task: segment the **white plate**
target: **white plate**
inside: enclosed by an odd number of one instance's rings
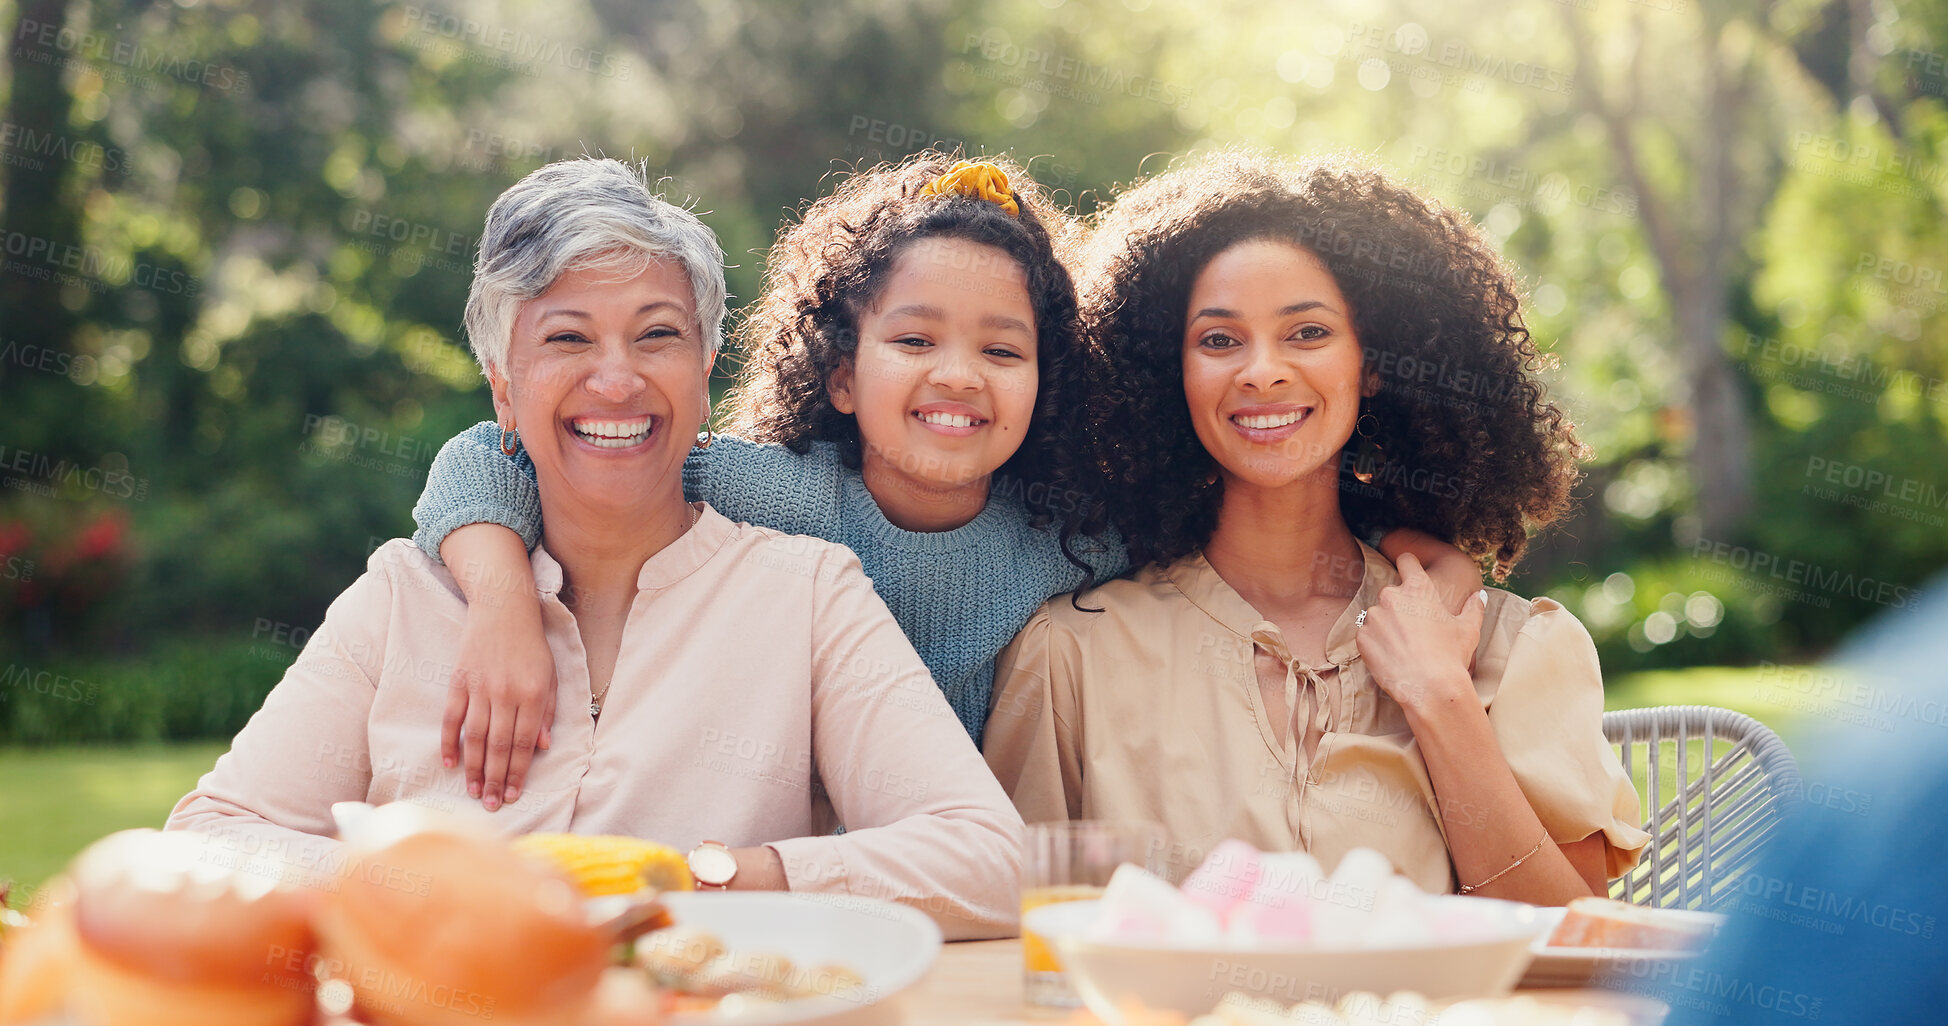
[[[676,923],[710,930],[735,952],[780,954],[799,966],[842,965],[858,973],[865,980],[863,1001],[837,996],[805,998],[731,1017],[718,1012],[674,1016],[672,1026],[696,1026],[792,1024],[796,1026],[865,1026],[900,1022],[898,996],[923,976],[933,964],[943,939],[937,925],[926,915],[908,907],[873,899],[817,894],[761,892],[704,893],[666,893],[663,899]]]
[[[1595,948],[1551,946],[1547,943],[1566,911],[1562,906],[1537,909],[1547,926],[1531,947],[1533,958],[1519,985],[1526,988],[1585,986],[1613,972],[1646,977],[1659,965],[1694,959],[1704,952],[1673,949]],[[1715,913],[1672,909],[1659,912],[1678,920],[1708,923],[1715,928],[1723,925],[1725,916]]]
[[[1474,897],[1430,896],[1442,918],[1463,918],[1469,925],[1470,939],[1417,946],[1358,949],[1301,948],[1244,950],[1150,946],[1096,942],[1085,938],[1099,901],[1079,901],[1049,905],[1028,912],[1023,926],[1049,939],[1089,1010],[1110,1024],[1121,1022],[1120,1006],[1129,1000],[1190,1015],[1207,1013],[1227,992],[1239,991],[1291,1004],[1307,1000],[1331,1001],[1347,991],[1362,990],[1383,994],[1412,989],[1430,999],[1507,994],[1530,959],[1530,945],[1545,929],[1536,909],[1525,904]]]

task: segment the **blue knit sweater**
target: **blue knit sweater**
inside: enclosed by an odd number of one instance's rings
[[[845,467],[835,445],[818,442],[803,456],[785,447],[720,435],[709,449],[693,449],[682,472],[687,497],[706,501],[730,519],[844,544],[852,549],[978,747],[981,742],[992,689],[994,659],[1045,599],[1080,586],[1083,573],[1063,557],[1055,529],[1031,528],[1025,496],[998,483],[981,513],[963,527],[943,532],[911,532],[889,523],[857,471]],[[541,537],[541,511],[532,463],[523,449],[510,458],[499,449],[499,426],[484,421],[450,440],[436,456],[414,515],[418,528],[413,540],[437,561],[439,545],[453,529],[475,522],[496,522],[517,531],[531,550]],[[1114,533],[1104,538],[1077,537],[1074,547],[1102,582],[1128,570],[1126,551]]]

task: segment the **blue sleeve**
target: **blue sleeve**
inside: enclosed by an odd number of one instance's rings
[[[734,436],[719,435],[709,448],[692,449],[682,472],[686,498],[704,501],[730,519],[790,533],[827,537],[836,530],[839,480],[844,471],[835,448],[815,442],[809,452],[801,455],[780,444],[754,442]]]
[[[439,546],[454,529],[474,523],[496,523],[516,531],[530,551],[538,544],[541,528],[541,510],[532,462],[520,447],[511,458],[500,449],[500,427],[493,422],[481,422],[450,439],[440,450],[428,471],[427,483],[412,514],[418,526],[412,540],[436,561],[440,561]]]
[[[1131,569],[1127,550],[1119,532],[1114,527],[1108,527],[1099,535],[1092,536],[1079,534],[1072,542],[1072,546],[1080,557],[1095,571],[1095,580],[1097,584],[1122,576]]]

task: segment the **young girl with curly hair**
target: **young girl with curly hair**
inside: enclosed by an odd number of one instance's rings
[[[1128,558],[1114,532],[1075,533],[1084,496],[1056,479],[1069,441],[1050,428],[1059,413],[1084,403],[1073,282],[1058,254],[1074,227],[1022,168],[1003,157],[968,163],[930,151],[850,177],[781,232],[767,258],[764,289],[738,334],[746,359],[727,419],[730,434],[700,439],[684,470],[685,491],[733,519],[850,546],[978,746],[990,704],[995,656],[1046,598],[1125,572]],[[534,747],[547,748],[554,684],[535,609],[527,554],[541,529],[532,471],[504,426],[489,422],[452,439],[436,458],[416,512],[419,546],[455,567],[472,604],[443,734],[445,759],[463,762],[489,809],[517,794]],[[1395,542],[1434,558],[1444,551],[1456,580],[1476,573],[1450,546],[1404,532]],[[539,731],[517,731],[512,722],[541,724]]]
[[[1575,618],[1554,601],[1481,590],[1451,613],[1414,555],[1383,556],[1361,540],[1396,525],[1451,539],[1504,580],[1529,535],[1567,510],[1581,449],[1562,410],[1544,397],[1513,276],[1472,223],[1356,161],[1335,158],[1300,164],[1223,153],[1170,170],[1119,195],[1101,217],[1078,275],[1093,378],[1085,404],[1065,412],[1064,432],[1090,444],[1063,477],[1096,480],[1101,500],[1078,518],[1119,528],[1139,573],[1045,605],[1000,658],[984,754],[1026,818],[1149,819],[1163,824],[1177,845],[1172,868],[1182,874],[1224,838],[1313,853],[1329,871],[1353,846],[1375,847],[1422,887],[1553,904],[1595,892],[1633,863],[1644,842],[1635,792],[1601,733],[1602,684],[1593,642]]]

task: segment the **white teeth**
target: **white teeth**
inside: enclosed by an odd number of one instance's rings
[[[647,437],[647,432],[644,435],[626,439],[614,439],[583,435],[584,440],[597,447],[606,448],[623,448],[638,444]]]
[[[1241,426],[1251,429],[1270,429],[1288,425],[1301,420],[1307,411],[1299,410],[1285,414],[1248,416],[1233,416],[1232,419]]]
[[[650,424],[650,418],[641,418],[627,421],[607,420],[583,420],[575,422],[574,427],[578,433],[602,437],[623,438],[646,434]]]
[[[584,420],[575,422],[572,427],[577,436],[598,447],[609,448],[623,448],[641,443],[649,435],[653,422],[650,417],[626,421],[604,420]]]
[[[920,413],[919,417],[923,422],[935,425],[962,428],[975,426],[975,418],[963,415],[956,415],[941,413]]]

